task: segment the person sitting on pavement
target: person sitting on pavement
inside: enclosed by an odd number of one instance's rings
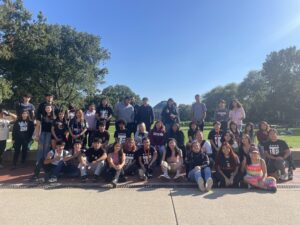
[[[124,144],[123,149],[126,157],[125,160],[125,164],[124,169],[125,175],[135,175],[137,171],[138,168],[137,163],[137,156],[136,158],[137,148],[135,142],[133,138],[127,138],[125,143]]]
[[[156,165],[157,156],[157,152],[150,144],[150,139],[147,137],[143,139],[143,146],[138,150],[137,155],[139,168],[138,171],[140,179],[145,180],[149,179],[147,178],[152,178],[153,174],[153,169]]]
[[[210,191],[213,185],[213,181],[211,171],[209,164],[210,164],[208,155],[204,152],[202,150],[199,143],[196,141],[194,141],[191,146],[192,150],[191,154],[189,156],[187,163],[188,169],[187,171],[189,180],[197,183],[198,187],[202,192],[206,191]]]
[[[282,140],[278,139],[278,134],[276,129],[270,129],[269,132],[269,139],[270,140],[265,143],[264,144],[264,148],[267,165],[267,168],[268,174],[283,181],[286,181],[293,178],[292,162],[291,157],[291,152],[286,142]],[[288,173],[286,172],[286,168],[290,168],[289,169]]]
[[[277,188],[276,181],[276,179],[272,177],[267,177],[267,170],[265,161],[260,156],[259,150],[256,146],[252,145],[250,151],[249,155],[245,161],[244,161],[246,169],[246,175],[244,176],[244,180],[248,185],[267,190],[270,190],[276,192]]]
[[[176,173],[174,177],[175,180],[181,177],[181,171],[183,164],[183,157],[181,149],[179,149],[176,143],[176,140],[174,139],[169,139],[167,145],[166,151],[164,152],[162,157],[161,168],[163,172],[163,173],[160,177],[170,180],[172,178],[169,176],[169,172],[172,173]]]
[[[106,171],[106,175],[107,181],[112,183],[113,187],[116,187],[118,182],[125,182],[126,180],[124,174],[124,169],[126,157],[123,151],[121,143],[115,142],[112,146],[111,152],[109,153],[107,158],[108,166],[108,170]]]
[[[87,171],[91,169],[94,173],[94,177],[93,181],[96,182],[103,171],[104,171],[105,167],[105,160],[107,159],[107,155],[106,151],[102,148],[101,141],[100,139],[96,138],[95,138],[92,144],[92,147],[82,152],[79,166],[81,174],[81,179],[84,183],[87,179]]]
[[[110,133],[106,130],[105,129],[106,125],[104,121],[100,121],[98,125],[97,129],[94,134],[94,138],[98,138],[101,139],[102,147],[105,149],[107,149],[109,144],[110,137]]]
[[[137,130],[135,134],[134,138],[138,147],[140,147],[143,145],[142,141],[143,143],[143,138],[148,137],[148,133],[149,134],[147,130],[146,131],[146,127],[145,123],[141,122],[143,123],[138,124]]]
[[[67,172],[67,166],[66,162],[72,158],[71,154],[66,150],[64,150],[65,144],[65,142],[61,141],[57,141],[55,150],[53,150],[49,151],[44,161],[45,181],[46,182],[56,182],[58,177],[61,172],[63,173]]]
[[[120,142],[118,143],[124,144],[126,139],[130,137],[130,134],[127,128],[126,127],[126,122],[123,120],[120,120],[116,121],[116,127],[117,125],[118,129],[116,129],[114,134],[115,142]]]

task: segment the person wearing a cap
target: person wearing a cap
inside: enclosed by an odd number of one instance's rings
[[[22,157],[21,162],[24,166],[27,157],[27,153],[29,149],[29,144],[31,143],[34,130],[34,124],[32,120],[30,120],[29,112],[25,110],[24,110],[21,115],[21,119],[20,117],[15,123],[13,127],[12,135],[12,139],[14,144],[14,148],[13,165],[13,169],[15,169],[17,165],[17,162],[19,158],[19,154],[22,148]]]
[[[191,120],[197,123],[198,126],[201,131],[203,131],[204,127],[205,117],[206,119],[206,113],[207,109],[205,104],[201,102],[201,98],[199,94],[198,94],[196,95],[195,96],[195,101],[192,105],[192,116]]]
[[[146,97],[145,96],[142,100],[143,103],[139,108],[137,115],[137,124],[144,123],[145,123],[147,132],[150,132],[151,127],[154,121],[154,114],[153,109],[148,103],[148,98]]]
[[[35,115],[34,110],[35,112],[35,108],[33,104],[29,102],[32,96],[30,95],[32,94],[26,93],[24,95],[23,93],[22,100],[17,104],[16,109],[16,113],[19,119],[20,118],[22,117],[22,113],[23,111],[27,111],[29,112],[29,116],[31,120],[33,120]]]
[[[169,131],[174,123],[179,123],[180,121],[178,109],[176,104],[172,98],[169,98],[167,102],[167,104],[163,109],[161,115],[162,121],[164,124],[166,128],[166,132],[170,132]]]
[[[45,101],[39,104],[38,109],[37,107],[36,118],[39,121],[41,121],[42,115],[45,115],[45,109],[46,105],[50,105],[52,106],[54,115],[57,115],[58,111],[58,107],[55,105],[53,100],[54,98],[53,94],[49,93],[46,93],[45,96]]]
[[[265,162],[260,156],[258,148],[254,145],[252,145],[250,151],[249,155],[245,161],[244,159],[243,165],[244,163],[243,167],[246,168],[246,175],[244,176],[244,180],[248,185],[263,189],[268,190],[275,192],[276,192],[277,188],[276,179],[273,177],[268,177],[267,172],[267,167]]]
[[[221,129],[225,132],[228,128],[229,115],[229,111],[227,107],[226,109],[226,104],[225,100],[221,99],[219,102],[217,107],[214,113],[214,119],[215,121],[219,121],[221,124]]]
[[[269,141],[263,144],[265,153],[265,156],[267,163],[268,174],[274,174],[275,178],[276,176],[277,178],[279,174],[279,179],[285,181],[293,178],[292,163],[291,156],[291,152],[286,142],[282,140],[278,139],[278,135],[277,130],[273,128],[269,130]],[[286,168],[289,168],[288,172],[286,172]]]
[[[88,149],[84,152],[81,155],[81,157],[79,167],[81,174],[81,178],[82,182],[85,182],[87,178],[88,172],[87,174],[88,170],[89,170],[93,171],[94,175],[94,182],[96,182],[103,171],[104,171],[106,163],[105,162],[107,158],[107,154],[105,150],[103,149],[101,144],[101,140],[97,138],[95,138],[93,142],[92,147]]]
[[[1,108],[0,109],[0,169],[4,168],[3,167],[2,162],[2,156],[6,148],[7,141],[9,137],[9,132],[11,124],[13,124],[17,117],[16,115],[5,110]],[[12,120],[9,119],[12,118]]]

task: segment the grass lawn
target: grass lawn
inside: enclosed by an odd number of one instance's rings
[[[286,141],[289,147],[294,148],[300,148],[300,128],[292,128],[291,130],[293,134],[291,135],[283,135],[279,136],[279,138]],[[114,142],[114,137],[113,139],[115,129],[114,126],[110,126],[109,132],[111,136],[110,140],[110,144]],[[204,130],[204,138],[207,139],[209,131],[213,128],[211,126],[207,126]],[[185,137],[185,141],[186,143],[188,139],[187,135],[188,127],[182,127],[181,129],[184,133]],[[32,149],[37,149],[37,142],[33,142],[35,143],[32,145]],[[7,149],[11,148],[11,142],[9,141],[7,145]],[[278,129],[279,132],[283,131],[285,129]]]

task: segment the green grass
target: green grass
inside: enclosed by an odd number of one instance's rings
[[[288,146],[292,148],[300,148],[300,128],[291,128],[290,130],[294,133],[291,135],[280,135],[279,138],[287,142]],[[110,143],[113,143],[114,141],[114,133],[115,129],[114,126],[110,126],[109,132],[110,134]],[[204,130],[204,139],[207,139],[209,131],[212,129],[212,126],[206,126]],[[181,129],[184,133],[185,137],[185,142],[187,142],[188,138],[187,134],[188,128],[186,125],[185,127],[181,127]],[[34,142],[33,146],[32,144],[32,149],[37,149],[37,142]],[[7,147],[7,149],[11,148],[11,142],[8,142]],[[279,132],[283,131],[285,129],[278,129]]]

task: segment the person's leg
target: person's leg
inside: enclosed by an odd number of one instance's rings
[[[104,169],[105,167],[105,162],[106,161],[103,160],[99,161],[96,165],[96,167],[94,171],[94,175],[99,176],[100,176],[100,175]]]
[[[106,121],[105,124],[106,122],[105,127],[105,128],[108,132],[110,125],[110,121]]]
[[[205,180],[206,183],[208,179],[211,178],[211,171],[210,167],[204,167],[206,168],[202,168],[201,171],[202,178]]]
[[[164,174],[160,175],[160,177],[168,179],[170,179],[170,176],[168,174],[168,170],[170,170],[170,166],[166,161],[162,161],[161,164],[161,169],[163,173]]]
[[[274,165],[277,171],[278,169],[281,173],[281,175],[285,175],[286,174],[285,167],[285,160],[274,160]]]
[[[87,166],[89,165],[84,165],[80,163],[78,167],[79,167],[81,177],[83,177],[87,176]]]
[[[88,136],[88,147],[91,147],[94,137],[94,131],[90,130]]]
[[[21,141],[17,140],[19,141],[15,141],[14,146],[14,151],[13,162],[13,166],[16,166],[19,156],[19,155],[21,148],[22,144]]]
[[[3,161],[2,156],[5,150],[6,146],[6,140],[1,140],[0,143],[0,167],[2,167],[1,163],[2,165],[2,159]]]
[[[221,187],[225,187],[225,178],[221,175],[222,174],[217,171],[214,175],[215,178],[218,185],[216,186]]]
[[[22,144],[22,156],[21,163],[24,164],[27,158],[27,154],[29,149],[28,150],[29,145],[29,141],[24,140]]]
[[[204,127],[204,122],[199,122],[199,128],[203,133]]]
[[[58,177],[60,172],[62,172],[64,170],[65,166],[66,166],[64,161],[60,161],[57,166],[53,169],[52,175],[55,177]]]

